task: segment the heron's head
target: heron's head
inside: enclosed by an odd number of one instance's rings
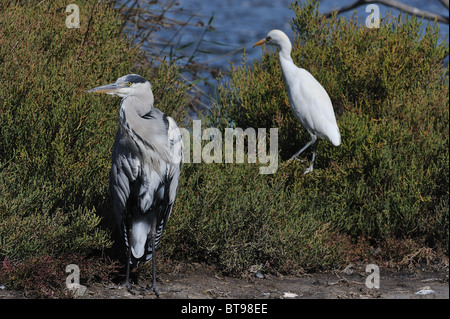
[[[119,78],[115,83],[105,85],[87,90],[87,92],[104,93],[113,95],[117,95],[121,97],[135,96],[149,94],[151,91],[151,83],[139,75],[135,74],[130,74]]]
[[[276,46],[281,47],[288,44],[290,45],[290,41],[288,37],[284,32],[280,30],[274,29],[269,32],[266,37],[254,44],[253,47],[255,47],[264,44]]]

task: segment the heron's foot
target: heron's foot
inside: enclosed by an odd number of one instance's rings
[[[150,292],[153,291],[158,298],[160,294],[159,293],[159,287],[155,284],[157,283],[153,283],[152,286],[147,285],[146,290],[145,288],[146,292]]]
[[[130,294],[135,295],[135,291],[134,293],[131,283],[128,281],[126,281],[123,285],[127,290]]]

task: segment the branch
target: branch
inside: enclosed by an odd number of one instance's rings
[[[437,19],[437,21],[444,23],[449,24],[449,17],[447,17],[437,14],[422,10],[408,5],[396,0],[358,0],[353,3],[343,7],[336,9],[330,11],[324,14],[326,17],[330,17],[333,12],[341,13],[344,12],[349,11],[363,4],[376,3],[382,4],[390,7],[398,9],[406,13],[422,17],[422,16],[426,19],[433,20]],[[439,0],[448,10],[449,6],[449,0]]]
[[[342,8],[333,9],[330,11],[323,14],[324,16],[328,18],[331,17],[332,13],[337,12],[338,14],[344,12],[346,12],[358,7],[367,2],[364,0],[358,0],[346,6],[340,7]]]
[[[445,6],[448,10],[449,8],[449,0],[439,0],[443,6]]]

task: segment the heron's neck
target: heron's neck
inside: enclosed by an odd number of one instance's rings
[[[153,94],[146,94],[146,95],[139,96],[141,95],[135,96],[129,96],[124,99],[122,105],[126,108],[127,112],[131,114],[132,113],[136,114],[140,117],[144,117],[147,114],[152,111],[154,101]]]
[[[144,131],[147,127],[145,118],[143,117],[151,112],[153,105],[153,97],[149,100],[134,96],[130,96],[122,99],[121,106],[119,112],[119,124],[125,131],[129,133],[131,129],[139,135],[144,136],[145,132]]]
[[[170,152],[167,133],[168,125],[167,119],[163,113],[151,105],[143,106],[142,102],[135,99],[129,99],[132,97],[128,97],[122,100],[121,106],[119,112],[119,133],[123,135],[130,143],[131,147],[138,147],[143,156],[141,159],[144,166],[149,165],[155,169],[159,175],[160,164],[170,162]]]

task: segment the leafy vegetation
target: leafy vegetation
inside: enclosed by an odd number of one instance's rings
[[[123,74],[138,73],[152,81],[157,106],[178,120],[185,117],[186,88],[178,79],[178,70],[168,63],[161,63],[158,70],[135,66],[135,62],[140,53],[139,48],[131,46],[121,32],[122,18],[113,8],[95,1],[83,1],[78,3],[82,22],[79,29],[68,29],[65,25],[67,3],[63,0],[22,5],[9,5],[0,15],[0,68],[3,80],[0,90],[0,260],[7,258],[13,260],[15,266],[20,261],[24,263],[46,256],[98,255],[111,245],[110,231],[105,227],[110,221],[100,222],[111,211],[108,184],[111,150],[117,128],[118,100],[110,97],[89,95],[85,91],[91,87],[113,82]],[[0,265],[0,280],[8,285],[11,281],[3,277],[4,270]]]
[[[441,64],[448,55],[448,42],[438,42],[437,24],[429,24],[422,35],[419,19],[386,16],[379,29],[368,29],[358,23],[357,17],[327,19],[319,15],[316,1],[291,5],[297,16],[292,22],[295,42],[292,55],[295,62],[312,73],[325,88],[332,99],[342,136],[342,145],[337,148],[326,142],[320,143],[313,174],[303,175],[307,163],[284,161],[308,141],[309,135],[292,116],[276,52],[263,53],[261,60],[247,61],[244,55],[242,65],[230,65],[231,77],[218,79],[218,96],[213,99],[211,114],[203,118],[203,125],[224,129],[228,127],[279,128],[279,167],[274,175],[260,175],[256,164],[184,164],[176,203],[161,244],[161,252],[165,258],[214,263],[228,274],[242,274],[254,269],[265,272],[293,274],[340,267],[354,261],[394,262],[401,265],[406,260],[431,260],[423,252],[431,248],[448,256],[449,123],[448,70]],[[108,186],[111,149],[116,133],[118,100],[107,96],[87,95],[85,89],[114,81],[123,74],[138,73],[152,81],[156,106],[173,117],[182,126],[186,123],[187,87],[179,78],[180,70],[169,61],[160,63],[157,69],[142,63],[141,52],[121,34],[123,17],[110,6],[93,1],[79,2],[80,12],[88,13],[78,29],[68,29],[64,26],[66,1],[57,1],[5,7],[0,18],[0,69],[3,79],[0,89],[0,283],[40,296],[67,296],[53,292],[63,289],[64,265],[79,263],[83,281],[105,278],[116,272],[115,263],[102,257],[112,241],[108,218],[111,207]]]
[[[438,25],[430,23],[422,35],[422,21],[413,18],[386,16],[379,29],[369,29],[359,24],[357,17],[327,19],[319,15],[317,2],[308,2],[302,6],[297,1],[291,5],[297,16],[292,22],[295,41],[292,54],[295,63],[310,71],[326,89],[332,100],[342,136],[342,145],[336,148],[325,142],[320,143],[314,173],[303,176],[307,163],[281,164],[275,177],[262,177],[271,188],[238,176],[237,180],[244,183],[253,198],[273,198],[275,190],[283,189],[286,195],[281,200],[286,206],[281,209],[261,202],[265,215],[258,221],[272,230],[278,229],[280,221],[271,221],[276,215],[315,242],[311,237],[311,222],[323,238],[329,238],[330,242],[320,243],[316,249],[330,245],[333,258],[318,258],[313,268],[332,267],[344,261],[346,254],[341,254],[348,242],[331,240],[335,235],[348,236],[352,244],[367,241],[372,247],[380,247],[391,241],[402,241],[406,244],[413,237],[416,247],[429,246],[444,250],[448,255],[448,135],[448,70],[443,68],[443,59],[448,56],[448,42],[438,42]],[[219,83],[219,97],[215,100],[211,123],[219,127],[279,127],[280,156],[286,160],[310,139],[308,134],[291,114],[286,90],[281,74],[277,52],[263,53],[261,61],[247,62],[244,56],[242,65],[230,65],[231,79],[222,79]],[[292,260],[304,266],[313,260],[310,255],[296,255],[295,250],[287,249],[279,242],[272,251],[277,256],[286,252],[281,260]],[[301,236],[294,236],[287,243],[305,254],[306,243]],[[267,236],[272,240],[277,240],[290,231],[281,229]],[[235,203],[247,192],[236,192]],[[252,258],[242,250],[240,258]],[[394,259],[400,260],[405,256],[399,253]],[[223,168],[233,177],[231,168]],[[249,263],[264,259],[253,258]],[[260,243],[268,244],[267,238]],[[258,231],[265,228],[255,227]],[[287,175],[287,179],[278,177]],[[226,191],[233,192],[231,187]]]

